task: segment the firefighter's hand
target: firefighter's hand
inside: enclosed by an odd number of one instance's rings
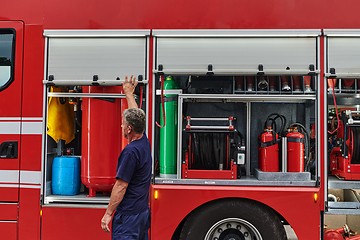
[[[134,91],[136,86],[137,86],[138,82],[137,82],[135,77],[132,76],[134,75],[131,75],[129,80],[127,76],[125,76],[125,83],[122,84],[124,93],[125,95],[128,94],[133,94]]]
[[[106,232],[110,232],[109,225],[109,224],[111,220],[112,216],[106,213],[105,213],[101,221],[101,228]]]

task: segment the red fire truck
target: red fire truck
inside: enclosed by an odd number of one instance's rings
[[[121,134],[121,113],[127,107],[121,85],[126,75],[134,75],[140,83],[134,93],[138,103],[147,115],[146,132],[152,145],[153,173],[150,195],[152,218],[149,238],[157,240],[178,239],[242,239],[286,239],[286,229],[293,231],[298,239],[329,239],[337,232],[339,239],[349,238],[345,230],[323,233],[327,217],[360,216],[358,191],[360,176],[357,141],[360,81],[360,22],[357,12],[360,2],[310,1],[186,1],[110,1],[105,2],[73,0],[53,1],[35,0],[31,1],[17,0],[1,2],[0,28],[0,238],[8,240],[110,239],[110,235],[101,231],[100,222],[107,205],[116,170],[117,157],[126,143]]]

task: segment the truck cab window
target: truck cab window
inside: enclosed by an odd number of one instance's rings
[[[0,91],[8,87],[13,80],[14,56],[14,34],[9,31],[4,31],[6,32],[0,30]]]

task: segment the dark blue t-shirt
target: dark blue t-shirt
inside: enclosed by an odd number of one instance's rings
[[[151,176],[151,166],[152,160],[150,143],[144,131],[143,137],[141,139],[135,140],[128,144],[122,151],[118,159],[116,179],[117,177],[129,183],[123,199],[117,207],[117,212],[121,214],[135,214],[140,213],[149,208],[149,191]]]

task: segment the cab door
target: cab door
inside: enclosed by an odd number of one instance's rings
[[[19,163],[20,159],[19,152],[20,147],[21,117],[21,104],[22,82],[23,41],[23,22],[19,21],[0,21],[0,205],[5,202],[9,204],[18,202],[19,182]],[[1,211],[0,214],[0,221],[9,219],[3,219]]]

